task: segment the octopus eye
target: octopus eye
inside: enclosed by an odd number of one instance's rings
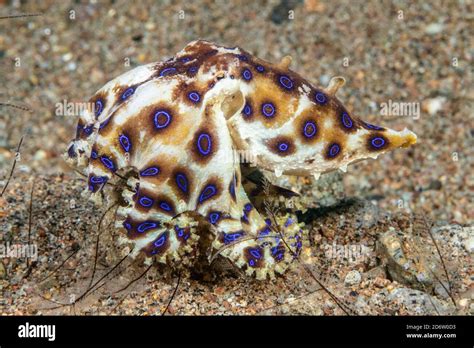
[[[316,91],[314,98],[317,103],[321,105],[325,105],[327,102],[327,97],[324,93],[320,91]]]
[[[131,87],[129,88],[127,88],[123,93],[121,97],[122,101],[126,100],[129,97],[135,92],[135,88]]]
[[[294,87],[294,83],[293,82],[288,76],[284,75],[280,75],[279,80],[280,85],[285,88],[285,89],[290,90]]]
[[[198,92],[194,91],[193,91],[188,94],[188,97],[192,102],[197,103],[199,102],[201,98]]]

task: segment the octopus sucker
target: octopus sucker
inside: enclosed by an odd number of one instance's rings
[[[265,61],[238,47],[227,48],[208,41],[199,40],[190,43],[170,60],[137,67],[105,84],[90,100],[93,108],[84,112],[79,119],[75,137],[67,148],[65,157],[70,164],[81,169],[88,179],[85,191],[97,200],[101,195],[118,204],[116,227],[120,228],[120,243],[131,245],[132,256],[143,255],[147,263],[156,261],[176,268],[193,265],[201,252],[210,263],[217,255],[229,260],[249,275],[263,280],[285,272],[298,256],[306,242],[304,225],[290,215],[268,217],[261,201],[270,195],[295,198],[298,194],[271,184],[264,190],[258,178],[262,169],[281,175],[312,176],[317,179],[323,173],[336,170],[346,171],[349,164],[399,148],[406,148],[416,143],[416,135],[407,129],[397,131],[363,122],[345,107],[336,96],[337,92],[346,83],[343,77],[333,77],[326,87],[314,86],[290,68],[291,57],[285,56],[276,64]],[[236,152],[245,153],[257,168],[253,171],[236,156]],[[114,183],[112,194],[104,188],[107,183]]]

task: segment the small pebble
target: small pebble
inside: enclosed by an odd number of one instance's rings
[[[354,270],[351,270],[346,276],[344,281],[346,285],[350,285],[349,286],[358,284],[360,283],[362,278],[360,273],[358,271]]]

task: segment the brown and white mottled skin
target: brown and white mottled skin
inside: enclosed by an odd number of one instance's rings
[[[97,198],[107,182],[117,183],[127,170],[133,169],[138,173],[136,177],[130,176],[119,197],[121,206],[117,213],[123,233],[122,241],[132,243],[134,256],[141,252],[148,258],[175,265],[186,264],[195,256],[200,237],[195,226],[207,220],[212,237],[212,254],[220,254],[259,279],[273,277],[275,272],[282,274],[302,247],[302,230],[296,219],[287,216],[276,222],[282,227],[277,235],[273,229],[276,221],[263,217],[250,202],[244,188],[239,153],[252,158],[259,168],[273,171],[277,174],[314,175],[337,169],[345,170],[348,164],[366,158],[372,158],[398,147],[406,147],[416,142],[416,136],[408,130],[396,131],[367,124],[350,114],[334,95],[344,82],[343,78],[333,78],[327,89],[316,88],[289,68],[290,58],[285,56],[279,64],[272,64],[255,57],[240,48],[226,48],[200,39],[190,43],[171,60],[138,67],[110,81],[92,97],[93,109],[83,114],[78,123],[76,138],[72,141],[66,156],[71,163],[83,169],[89,180],[88,191]]]

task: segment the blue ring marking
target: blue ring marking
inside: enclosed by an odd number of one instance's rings
[[[314,137],[316,135],[317,129],[315,122],[309,121],[307,122],[306,122],[303,130],[304,134],[305,137],[310,138]]]
[[[249,223],[248,217],[245,213],[241,218],[241,221],[247,224]]]
[[[327,97],[323,92],[317,91],[315,94],[315,100],[318,104],[323,105],[327,103]]]
[[[256,266],[255,265],[255,261],[252,259],[250,260],[249,261],[249,265],[252,267]]]
[[[197,103],[199,102],[201,98],[198,92],[194,91],[193,91],[188,94],[188,97],[192,102]]]
[[[328,153],[329,157],[335,157],[340,151],[340,146],[337,144],[332,144],[329,149]]]
[[[284,225],[286,227],[287,227],[294,223],[293,219],[289,218],[288,218]]]
[[[255,248],[256,249],[250,249],[250,253],[254,258],[259,259],[262,257],[261,253],[259,249]]]
[[[245,212],[249,212],[251,211],[253,207],[251,203],[246,203],[244,206],[244,210]]]
[[[132,229],[132,225],[129,223],[131,222],[125,221],[123,223],[124,228],[129,231]]]
[[[211,212],[213,213],[209,214],[209,221],[212,225],[213,224],[217,223],[220,218],[221,214],[218,212]]]
[[[177,69],[173,67],[169,67],[162,70],[161,71],[159,75],[159,76],[163,77],[172,75],[177,73]]]
[[[162,201],[161,203],[160,201],[159,207],[164,210],[168,212],[172,211],[172,209],[170,205],[166,202]]]
[[[265,71],[265,68],[261,65],[257,65],[256,68],[257,71],[261,73]]]
[[[98,157],[98,155],[96,151],[94,150],[92,150],[91,153],[91,158],[93,159],[97,159]]]
[[[198,67],[196,66],[192,66],[188,69],[188,73],[193,74],[194,74],[198,71]]]
[[[233,233],[229,233],[224,235],[224,244],[229,244],[235,241],[244,235],[243,234],[242,232],[235,232]]]
[[[103,110],[103,101],[99,99],[100,100],[96,100],[94,104],[94,111],[96,119],[102,112]]]
[[[158,110],[154,115],[154,124],[157,129],[162,129],[167,127],[171,121],[171,114],[163,110]],[[160,122],[159,121],[160,116],[164,116],[166,119],[166,121],[164,123]]]
[[[101,157],[101,162],[108,168],[113,171],[115,171],[115,166],[112,160],[107,157],[104,155],[102,156]]]
[[[266,218],[265,221],[265,222],[267,226],[271,226],[272,223],[270,218]]]
[[[287,143],[283,142],[282,141],[279,145],[278,143],[278,150],[282,152],[286,152],[289,148],[289,145]]]
[[[122,101],[126,100],[129,96],[130,97],[133,93],[134,95],[135,89],[134,87],[130,87],[126,89],[123,93],[121,97]]]
[[[142,196],[138,201],[140,205],[147,208],[152,206],[154,202],[153,199],[150,198],[146,196]]]
[[[140,176],[153,176],[157,175],[160,171],[158,167],[153,166],[145,169],[140,172]]]
[[[384,128],[374,125],[370,124],[366,122],[363,122],[366,127],[373,130],[384,130]]]
[[[286,75],[280,75],[279,80],[280,85],[286,89],[289,90],[293,89],[294,85],[293,81]]]
[[[380,148],[384,146],[386,142],[384,138],[380,137],[373,137],[375,138],[371,139],[371,145],[376,148]]]
[[[199,135],[197,142],[197,146],[200,153],[205,156],[209,155],[212,149],[212,143],[210,135],[206,133],[203,133]],[[201,143],[201,141],[204,139],[208,140],[207,141],[207,149],[205,150],[203,150]]]
[[[148,221],[144,221],[146,222],[142,222],[137,228],[137,230],[139,233],[143,233],[146,231],[157,227],[158,225],[157,223]]]
[[[353,122],[351,118],[350,117],[347,112],[343,112],[341,116],[342,122],[344,126],[344,127],[349,128],[349,129],[353,127]]]
[[[182,63],[186,63],[192,60],[191,59],[190,57],[183,57],[185,58],[181,58],[180,60]]]
[[[110,117],[108,118],[99,125],[99,129],[103,129],[110,121],[112,117]]]
[[[265,117],[273,117],[275,114],[275,108],[273,104],[271,103],[264,103],[262,106],[262,113],[263,113]],[[270,109],[270,111],[266,110],[269,109]]]
[[[248,103],[246,103],[243,109],[243,111],[244,115],[249,116],[251,116],[252,112],[252,108],[250,104]]]
[[[129,139],[126,135],[122,134],[121,134],[119,138],[119,141],[121,145],[125,152],[129,152],[131,147],[131,144]]]
[[[94,125],[92,124],[93,125],[89,125],[83,128],[83,130],[86,135],[90,135],[92,132]]]
[[[190,233],[184,233],[186,232],[185,228],[179,228],[179,226],[175,225],[174,229],[177,234],[179,238],[183,238],[185,242],[190,237]]]
[[[271,249],[272,254],[276,260],[277,259],[279,262],[283,257],[284,255],[284,251],[280,251],[280,250],[277,245]]]
[[[230,184],[229,188],[230,194],[233,195],[231,196],[235,198],[236,197],[235,192],[235,185],[233,180]]]
[[[68,151],[68,156],[72,158],[76,157],[75,147],[74,144],[71,144],[70,147],[69,146],[67,153]]]
[[[201,203],[217,194],[217,190],[215,186],[216,185],[210,184],[204,188],[199,197],[199,202]]]
[[[175,180],[178,187],[185,193],[189,192],[188,191],[188,183],[187,179],[185,175],[181,173],[178,173],[176,176]]]
[[[267,226],[258,233],[259,236],[265,236],[269,234],[270,234],[271,230],[270,227]]]
[[[94,184],[101,184],[106,182],[107,181],[107,177],[105,176],[91,176],[90,178],[90,182]]]
[[[250,70],[246,68],[242,72],[242,77],[246,80],[248,81],[252,79],[252,74]]]
[[[238,57],[237,58],[242,61],[248,61],[248,57],[244,56],[246,55],[240,54],[236,56]]]
[[[157,248],[158,248],[162,247],[165,244],[166,240],[167,239],[165,234],[163,234],[154,242],[154,246]]]

